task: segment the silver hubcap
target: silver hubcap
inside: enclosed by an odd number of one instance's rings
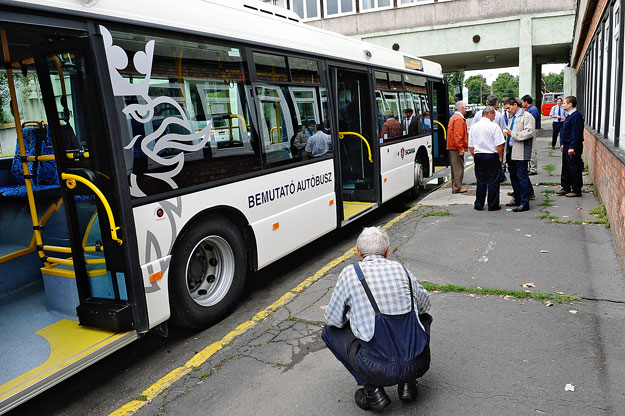
[[[218,303],[224,298],[231,286],[233,281],[235,268],[235,261],[232,249],[226,240],[221,237],[212,235],[214,236],[208,236],[199,242],[194,249],[187,263],[186,273],[187,283],[187,288],[193,300],[199,305],[205,307],[212,306]]]
[[[423,168],[421,164],[419,163],[415,163],[415,189],[419,189],[423,181],[424,174],[423,173]]]

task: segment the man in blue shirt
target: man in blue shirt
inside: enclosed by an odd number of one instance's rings
[[[584,119],[580,112],[576,110],[577,99],[573,95],[565,98],[562,107],[567,113],[561,129],[561,142],[562,162],[561,183],[562,189],[556,193],[568,197],[581,197],[583,183],[582,174],[584,165],[582,159],[584,132]]]
[[[556,144],[559,133],[565,118],[565,112],[562,106],[563,102],[562,98],[557,98],[556,105],[551,108],[550,115],[552,119],[553,132],[552,137],[552,149],[555,149]]]
[[[530,95],[526,95],[522,97],[522,107],[524,111],[532,115],[535,121],[535,127],[536,131],[539,129],[540,113],[537,107],[532,104],[533,100]],[[533,151],[531,159],[529,163],[529,175],[537,175],[537,154],[536,137],[535,135],[533,145]]]

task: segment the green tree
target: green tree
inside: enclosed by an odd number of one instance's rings
[[[483,75],[479,74],[478,75],[474,75],[465,80],[465,85],[468,90],[468,103],[483,103],[486,99],[486,98],[490,93],[490,87],[487,82],[486,78]]]
[[[507,72],[499,74],[495,81],[492,83],[493,94],[497,96],[500,102],[503,97],[518,97],[519,93],[519,82],[518,77],[514,76]]]
[[[564,71],[558,74],[554,73],[550,73],[547,75],[542,77],[543,81],[543,92],[559,92],[563,91],[564,77]]]
[[[461,71],[456,72],[450,72],[444,73],[445,77],[448,79],[449,103],[454,105],[455,101],[455,87],[458,86],[460,87],[460,91],[462,90],[462,86],[464,83],[465,72]]]

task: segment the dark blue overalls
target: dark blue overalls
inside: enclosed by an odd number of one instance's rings
[[[429,314],[422,314],[420,318],[424,328],[419,324],[419,318],[414,310],[414,303],[411,280],[408,271],[404,268],[409,283],[411,302],[411,312],[399,315],[389,315],[380,313],[378,306],[371,292],[359,264],[354,264],[355,271],[375,312],[375,326],[373,338],[367,342],[362,341],[354,336],[349,326],[338,328],[326,325],[322,332],[322,337],[328,347],[355,378],[359,385],[390,386],[415,380],[423,375],[429,368],[430,361],[429,338],[430,327],[432,319]]]

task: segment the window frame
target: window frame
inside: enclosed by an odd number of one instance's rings
[[[328,14],[328,0],[323,0],[323,17],[324,19],[344,16],[356,14],[356,0],[350,0],[352,4],[352,11],[347,12],[343,12],[341,4],[342,0],[335,0],[337,1],[337,5],[339,9],[339,12],[335,14]]]
[[[384,10],[393,9],[394,7],[394,2],[393,0],[389,0],[389,6],[379,6],[379,1],[381,0],[371,0],[374,2],[374,6],[370,8],[364,9],[362,5],[362,0],[360,0],[359,7],[359,13],[367,13]]]

